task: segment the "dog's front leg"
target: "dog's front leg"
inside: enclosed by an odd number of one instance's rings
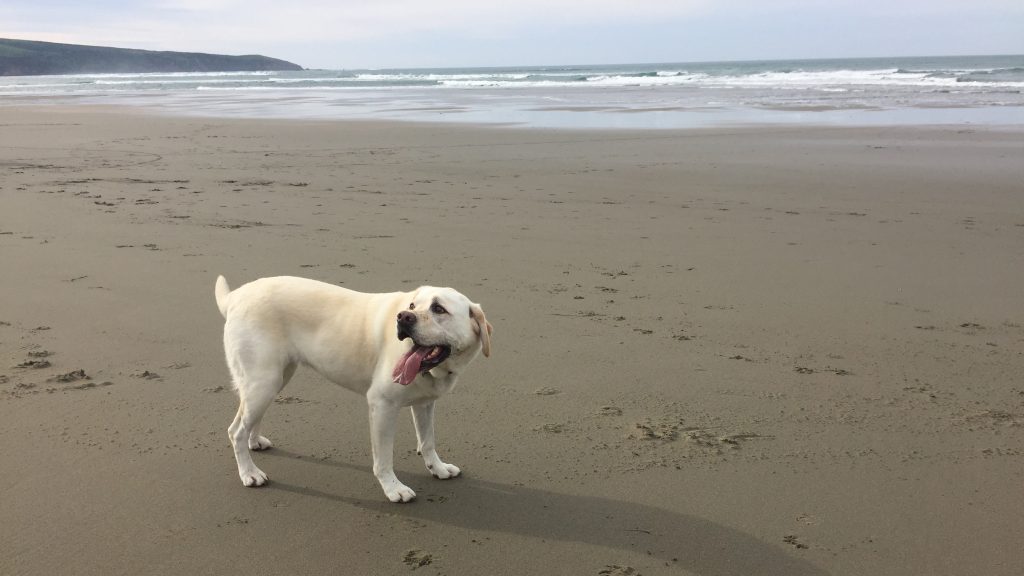
[[[461,471],[457,466],[443,462],[439,457],[436,451],[434,425],[434,401],[412,406],[412,412],[418,440],[418,452],[423,458],[427,469],[436,477],[440,479],[446,479],[458,476]]]
[[[373,458],[373,471],[388,499],[393,502],[408,502],[414,499],[416,495],[414,491],[399,481],[393,470],[393,451],[395,427],[399,407],[393,403],[379,398],[369,397],[368,401],[369,407],[369,417]]]

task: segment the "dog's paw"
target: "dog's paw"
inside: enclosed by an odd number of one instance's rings
[[[263,436],[256,436],[255,438],[251,438],[249,442],[249,449],[256,451],[262,451],[270,449],[273,445],[271,441],[267,438]]]
[[[258,468],[254,467],[252,469],[245,471],[240,470],[239,473],[243,485],[247,487],[257,487],[262,486],[268,482],[268,475]]]
[[[414,491],[400,482],[397,482],[393,485],[384,489],[385,494],[389,501],[396,503],[402,503],[409,502],[415,499],[416,495]]]
[[[431,473],[434,477],[443,480],[458,477],[461,473],[461,469],[454,465],[440,462],[439,463],[427,466]]]

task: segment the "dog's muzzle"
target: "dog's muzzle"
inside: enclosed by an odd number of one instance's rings
[[[393,370],[393,382],[403,385],[408,385],[421,373],[428,371],[444,362],[450,355],[452,351],[451,347],[446,345],[422,345],[417,342],[414,334],[417,320],[416,314],[408,311],[398,313],[397,322],[397,334],[400,341],[409,338],[413,340],[413,347],[399,359]]]

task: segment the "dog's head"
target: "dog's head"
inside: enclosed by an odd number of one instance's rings
[[[424,286],[418,289],[403,304],[404,308],[397,315],[397,336],[399,340],[412,339],[413,347],[400,358],[393,372],[394,381],[404,385],[410,384],[418,374],[431,370],[446,362],[453,368],[467,365],[481,350],[486,357],[490,355],[490,336],[493,328],[487,320],[481,307],[454,289]]]

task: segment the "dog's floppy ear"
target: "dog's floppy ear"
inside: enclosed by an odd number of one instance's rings
[[[490,357],[491,342],[490,337],[493,330],[492,326],[487,320],[480,304],[471,304],[470,309],[470,315],[476,324],[475,330],[479,336],[482,344],[482,351],[485,357]]]

